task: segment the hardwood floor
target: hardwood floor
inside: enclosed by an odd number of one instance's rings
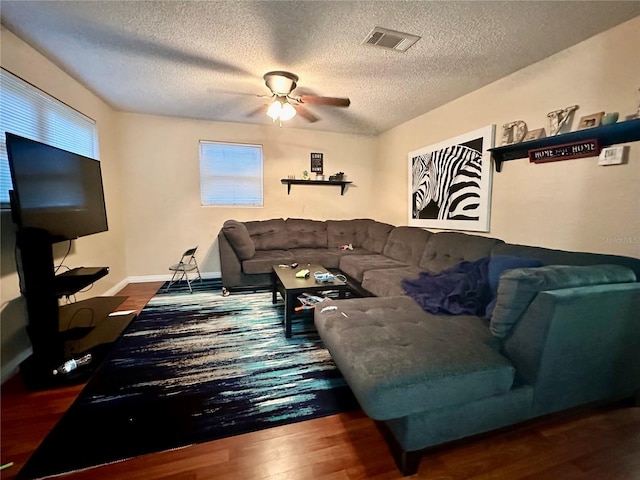
[[[147,480],[152,479],[179,480],[212,479],[220,480],[255,479],[291,480],[402,479],[376,424],[358,411],[284,426],[137,458],[64,476],[70,480],[91,479]],[[578,410],[542,419],[434,450],[422,460],[419,471],[413,478],[439,480],[493,479],[498,480],[640,480],[640,408],[621,403],[605,407]],[[1,463],[14,462],[13,466],[1,471],[1,479],[13,479],[28,457],[69,407],[82,389],[82,385],[35,392],[26,391],[18,375],[3,384],[1,391]],[[119,295],[129,296],[121,308],[141,310],[162,283],[130,284]],[[106,448],[118,439],[106,439],[98,448]]]

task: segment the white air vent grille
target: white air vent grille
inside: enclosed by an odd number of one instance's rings
[[[404,52],[417,42],[422,37],[379,27],[375,27],[367,36],[363,42],[363,44],[400,52]]]

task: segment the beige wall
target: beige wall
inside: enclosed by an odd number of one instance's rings
[[[199,245],[198,258],[203,272],[220,273],[217,235],[224,221],[231,218],[243,220],[296,217],[319,219],[341,219],[362,216],[375,217],[377,213],[368,207],[373,201],[371,186],[374,173],[372,166],[376,153],[377,138],[370,137],[265,126],[200,121],[145,115],[120,113],[117,117],[120,156],[124,161],[121,188],[125,205],[124,214],[127,242],[128,275],[133,276],[168,274],[168,268],[186,248]],[[264,208],[226,208],[201,206],[199,183],[199,140],[259,144],[263,146],[264,164]],[[324,171],[327,176],[342,170],[353,183],[341,197],[339,187],[321,186],[292,186],[290,195],[280,180],[292,174],[301,179],[303,170],[310,170],[310,152],[324,152]]]
[[[444,106],[410,121],[381,135],[376,162],[377,218],[394,224],[406,224],[408,220],[407,153],[490,124],[496,124],[496,138],[500,141],[503,123],[524,120],[531,129],[545,127],[549,132],[546,116],[548,112],[576,104],[580,105],[572,126],[575,131],[579,117],[600,111],[619,111],[621,119],[636,111],[640,97],[640,16]],[[599,167],[595,157],[535,165],[524,159],[506,162],[501,173],[494,173],[490,235],[512,242],[583,251],[614,253],[640,257],[640,142],[631,143],[629,161],[626,165]]]
[[[100,145],[100,156],[109,226],[109,231],[72,241],[72,250],[63,263],[71,268],[79,266],[110,266],[111,273],[97,282],[89,292],[77,295],[78,300],[102,294],[113,288],[127,276],[126,268],[119,185],[121,176],[119,160],[115,150],[116,142],[112,111],[104,102],[2,26],[1,37],[1,63],[2,67],[90,117],[97,122]],[[1,314],[1,352],[2,378],[5,379],[5,371],[13,369],[29,353],[30,345],[24,329],[26,322],[26,305],[20,294],[14,254],[14,228],[8,211],[1,211],[2,256],[0,284],[2,309]],[[67,250],[67,242],[54,245],[55,261],[60,262]]]

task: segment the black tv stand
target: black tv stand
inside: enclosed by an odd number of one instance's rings
[[[34,229],[25,229],[17,232],[17,244],[20,251],[22,292],[26,300],[28,320],[27,330],[33,349],[33,355],[20,365],[23,380],[29,389],[49,388],[61,385],[85,381],[109,350],[113,344],[135,316],[134,314],[110,316],[127,297],[96,297],[60,306],[59,297],[71,296],[109,273],[109,267],[79,267],[55,276],[52,247],[53,241],[46,231]],[[53,370],[70,358],[76,358],[90,352],[94,358],[91,364],[70,375],[53,375]]]
[[[69,296],[72,295],[105,276],[109,273],[109,267],[78,267],[55,276],[55,292],[57,297]]]

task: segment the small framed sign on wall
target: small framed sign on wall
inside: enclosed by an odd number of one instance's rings
[[[310,154],[311,158],[311,163],[310,170],[315,173],[322,174],[323,172],[323,153],[312,153]]]

